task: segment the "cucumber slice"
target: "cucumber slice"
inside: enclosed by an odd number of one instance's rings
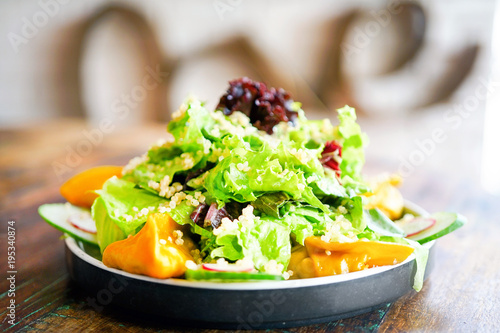
[[[417,241],[421,244],[423,244],[441,237],[459,228],[465,224],[467,220],[464,216],[456,213],[444,212],[440,212],[434,214],[429,217],[434,218],[436,222],[433,226],[407,238],[412,240]]]
[[[201,280],[215,282],[247,282],[265,280],[271,280],[280,281],[284,278],[280,275],[276,275],[258,272],[233,272],[211,271],[203,269],[199,269],[195,270],[188,269],[185,274],[187,280]]]
[[[83,214],[90,214],[90,210],[74,206],[68,203],[57,203],[55,204],[44,204],[38,208],[38,213],[48,224],[78,240],[80,240],[91,244],[98,245],[97,239],[96,235],[77,228],[67,220],[76,215],[79,216]]]

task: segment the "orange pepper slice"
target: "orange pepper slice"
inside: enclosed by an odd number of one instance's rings
[[[402,262],[408,258],[414,250],[411,246],[401,244],[384,242],[359,240],[354,242],[324,242],[319,236],[312,236],[305,239],[305,246],[314,267],[316,277],[334,275],[363,270],[364,269],[379,266],[392,265]]]
[[[130,273],[139,274],[162,279],[183,275],[186,270],[185,264],[187,260],[193,260],[189,250],[190,241],[186,237],[179,242],[179,238],[175,236],[174,231],[182,228],[167,214],[156,213],[149,215],[146,223],[142,229],[135,235],[108,245],[104,251],[102,260],[105,265],[112,268],[117,268]]]
[[[121,177],[122,171],[122,166],[99,166],[84,171],[76,175],[71,178],[61,186],[60,191],[61,195],[70,203],[77,206],[89,208],[91,207],[94,201],[99,195],[93,191],[103,188],[102,187],[105,181],[114,176]]]

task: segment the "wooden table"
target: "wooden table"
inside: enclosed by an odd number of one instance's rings
[[[152,143],[164,135],[165,125],[147,125],[127,131],[113,130],[93,137],[92,142],[83,122],[74,120],[59,120],[30,128],[0,132],[0,147],[1,241],[2,253],[6,253],[8,221],[15,221],[16,246],[15,265],[15,289],[16,316],[14,326],[7,323],[6,308],[11,298],[8,294],[9,284],[5,276],[8,270],[6,254],[1,258],[1,298],[0,318],[2,330],[43,331],[177,331],[185,330],[138,313],[132,313],[108,306],[100,313],[94,311],[86,302],[87,294],[72,283],[66,270],[63,243],[60,239],[61,233],[44,223],[37,213],[37,207],[43,203],[64,201],[57,191],[63,181],[72,175],[91,166],[107,164],[123,165],[131,158],[142,153]],[[406,197],[432,211],[451,210],[459,211],[469,218],[469,224],[460,230],[440,240],[436,246],[437,264],[420,293],[411,292],[393,303],[382,306],[378,310],[351,318],[323,324],[285,330],[293,332],[318,332],[333,331],[366,332],[409,331],[492,332],[500,330],[500,251],[497,246],[500,235],[500,198],[485,194],[478,185],[475,176],[462,173],[460,166],[443,163],[434,168],[422,166],[406,183],[402,190]],[[368,170],[373,172],[386,169],[394,172],[398,161],[380,148],[386,139],[384,126],[375,122],[364,120],[373,148],[368,156]],[[452,139],[442,149],[462,155],[460,139]],[[398,133],[398,140],[411,140],[407,133]],[[81,159],[73,155],[76,149],[80,150]]]

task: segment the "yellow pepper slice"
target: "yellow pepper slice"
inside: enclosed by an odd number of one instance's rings
[[[179,237],[182,226],[178,225],[168,214],[163,214],[157,213],[149,215],[147,222],[141,230],[135,235],[123,240],[115,242],[107,246],[103,254],[103,263],[108,267],[121,269],[130,273],[139,274],[162,279],[173,277],[177,277],[183,274],[186,270],[185,264],[187,260],[194,260],[189,251],[193,243],[186,237]]]
[[[404,199],[397,187],[402,181],[400,176],[393,175],[391,176],[386,176],[373,182],[370,182],[370,187],[372,188],[372,192],[368,192],[363,194],[369,198],[367,205],[363,208],[369,209],[378,208],[388,216],[392,221],[400,218],[403,212],[404,206]]]
[[[114,176],[121,177],[122,171],[122,166],[99,166],[84,171],[76,175],[71,178],[61,186],[60,191],[61,195],[70,203],[77,206],[89,208],[91,207],[94,201],[98,196],[94,191],[102,188],[105,181]]]
[[[414,250],[411,246],[401,244],[373,241],[360,240],[353,242],[323,242],[319,236],[313,236],[306,238],[304,247],[295,250],[292,254],[289,267],[298,277],[303,278],[327,276],[352,272],[378,266],[393,265],[401,262],[408,258]]]
[[[316,272],[315,265],[308,253],[306,247],[301,245],[298,245],[294,247],[293,246],[290,261],[287,269],[293,271],[292,279],[298,279],[311,278],[316,277]]]

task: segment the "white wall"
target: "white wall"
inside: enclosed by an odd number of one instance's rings
[[[190,91],[214,104],[213,96],[219,96],[226,86],[226,81],[242,71],[238,66],[213,66],[218,61],[208,58],[189,58],[199,50],[209,45],[223,41],[238,33],[245,34],[283,75],[302,79],[305,83],[314,87],[316,79],[323,69],[318,64],[325,42],[325,22],[358,5],[370,8],[384,7],[383,2],[346,1],[256,1],[242,0],[140,1],[124,0],[111,2],[102,0],[79,1],[59,0],[2,0],[0,6],[0,127],[18,126],[56,117],[78,115],[78,110],[73,110],[76,93],[75,85],[68,83],[67,63],[73,52],[75,27],[101,7],[110,3],[127,5],[136,9],[145,16],[157,35],[163,56],[185,60],[173,80],[169,110],[173,109]],[[88,115],[94,121],[109,111],[109,104],[123,91],[127,92],[143,77],[143,72],[128,68],[133,63],[140,63],[140,56],[134,54],[134,45],[129,43],[129,33],[118,25],[111,25],[92,40],[92,49],[85,59],[84,71],[90,81],[86,83]],[[423,1],[432,19],[429,44],[454,49],[466,42],[477,42],[488,50],[494,0],[470,1]],[[135,110],[136,114],[122,123],[126,125],[141,120],[141,111],[147,106],[139,105]],[[31,24],[37,26],[33,32],[26,27]],[[488,58],[481,54],[481,62]],[[106,74],[106,68],[115,67]]]

